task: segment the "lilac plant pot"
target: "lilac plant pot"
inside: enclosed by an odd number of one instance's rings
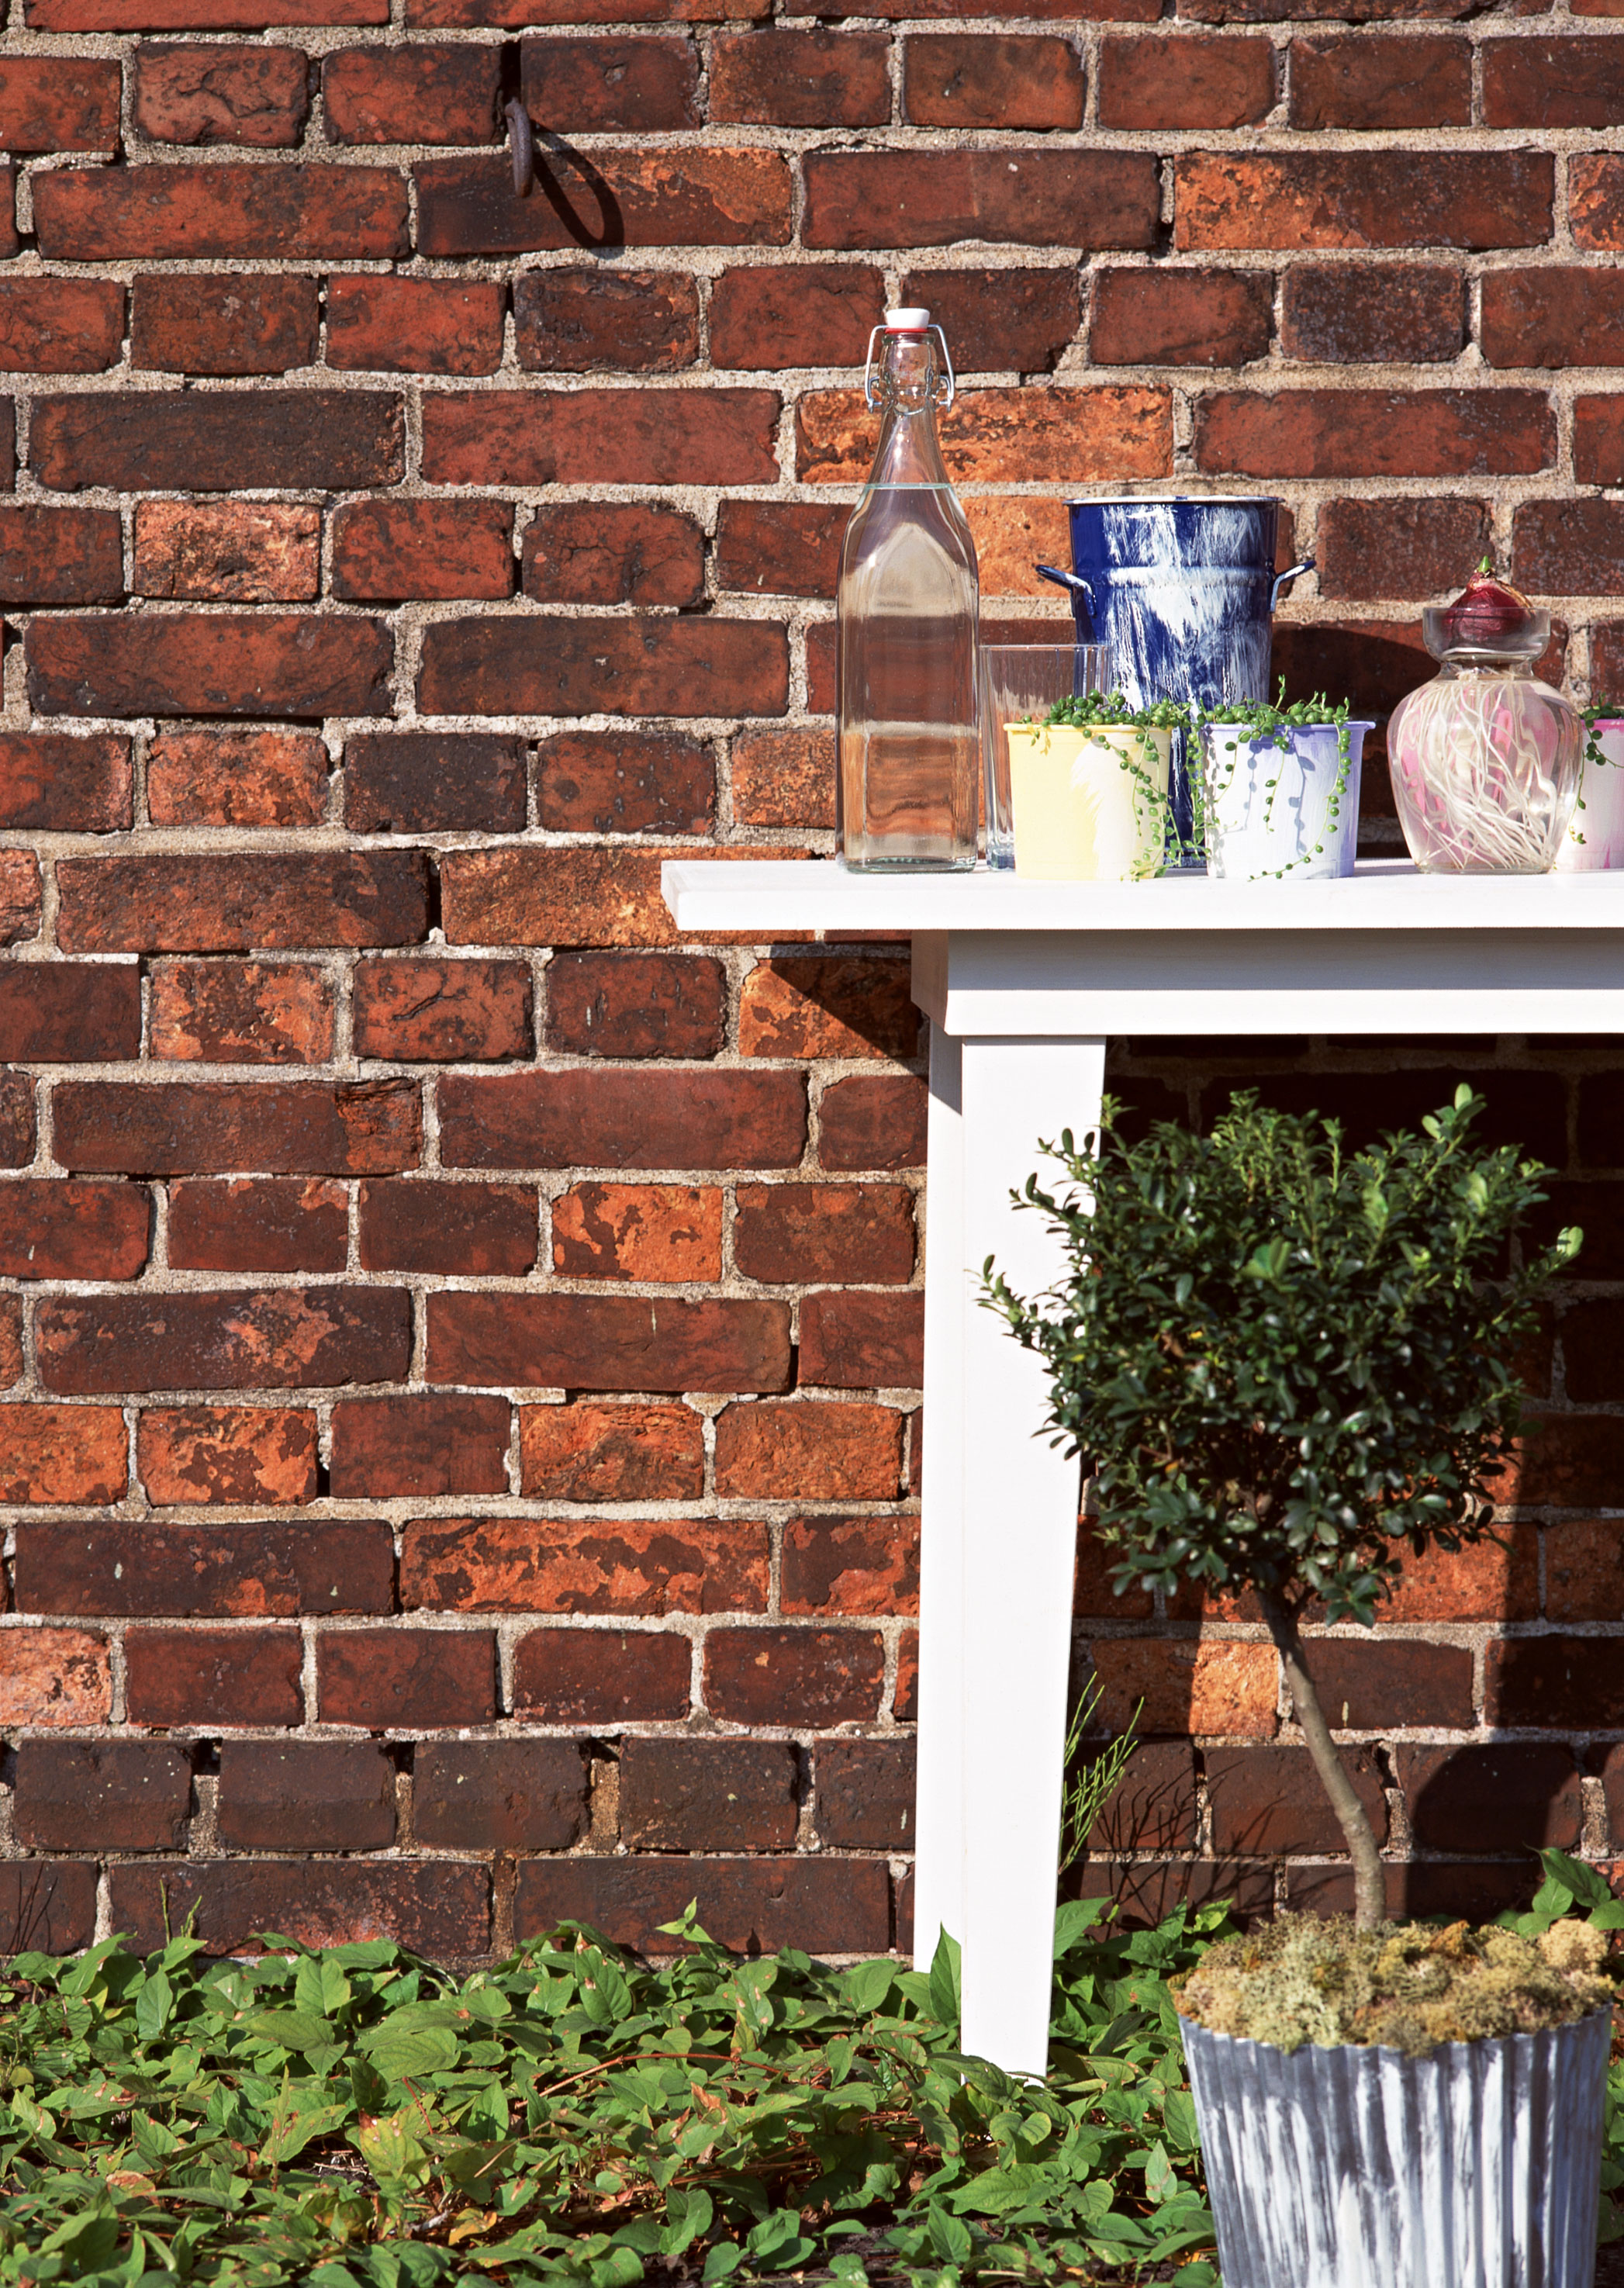
[[[1332,878],[1352,875],[1356,856],[1363,738],[1372,724],[1351,721],[1345,779],[1339,790],[1338,735],[1335,724],[1292,727],[1286,747],[1248,735],[1244,726],[1208,725],[1203,735],[1202,759],[1208,870],[1214,878],[1244,879],[1282,874],[1293,878]]]

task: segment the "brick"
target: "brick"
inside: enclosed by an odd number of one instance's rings
[[[1557,451],[1554,416],[1543,393],[1514,390],[1395,389],[1284,390],[1271,395],[1212,392],[1198,408],[1196,454],[1203,470],[1279,476],[1478,475],[1533,473],[1552,464]]]
[[[1398,130],[1471,124],[1471,47],[1465,38],[1450,33],[1390,37],[1365,32],[1295,39],[1290,49],[1290,123],[1295,130]]]
[[[1184,34],[1175,37],[1133,37],[1108,35],[1101,40],[1097,69],[1097,102],[1100,124],[1110,129],[1146,131],[1240,127],[1261,123],[1276,101],[1276,69],[1272,46],[1264,39],[1215,39]]]
[[[883,1646],[878,1634],[864,1630],[768,1626],[749,1630],[713,1629],[704,1642],[705,1705],[724,1721],[824,1728],[844,1722],[875,1720],[883,1674]]]
[[[323,972],[305,965],[162,961],[152,965],[151,1054],[157,1059],[243,1063],[321,1062],[332,1054],[334,1034],[333,988]]]
[[[161,166],[55,171],[40,176],[34,200],[39,251],[49,260],[112,261],[132,258],[392,259],[408,253],[405,184],[393,169],[322,164],[175,163]]]
[[[25,1364],[22,1340],[22,1309],[20,1297],[9,1296],[0,1305],[0,1385],[12,1386],[21,1378]]]
[[[194,491],[234,491],[246,488],[340,488],[394,483],[405,473],[401,401],[385,392],[270,391],[247,393],[82,394],[42,401],[35,409],[29,461],[43,484],[60,489],[89,486],[148,490],[179,485]]]
[[[822,1741],[814,1751],[814,1818],[820,1842],[828,1848],[905,1851],[914,1847],[915,1744],[905,1736],[871,1739]]]
[[[496,282],[409,279],[366,275],[329,279],[327,295],[327,362],[333,368],[347,370],[408,371],[463,375],[492,374],[502,361],[504,290]],[[492,51],[471,49],[463,52],[485,55]]]
[[[40,1304],[36,1319],[41,1378],[47,1388],[69,1395],[147,1390],[323,1387],[354,1382],[400,1381],[406,1378],[411,1355],[410,1298],[402,1291],[338,1286],[134,1295]]]
[[[732,1404],[717,1418],[716,1432],[717,1488],[723,1497],[813,1501],[891,1500],[897,1498],[901,1470],[903,1416],[890,1408],[843,1402],[816,1402],[809,1404]]]
[[[143,1410],[138,1426],[138,1472],[150,1501],[158,1506],[220,1504],[241,1505],[311,1502],[317,1496],[317,1422],[314,1411],[299,1408],[207,1407]]]
[[[747,33],[722,32],[712,40],[707,108],[712,121],[800,126],[859,127],[888,124],[891,114],[888,41],[883,36],[836,33],[820,27],[806,31],[766,28]]]
[[[0,505],[0,603],[13,605],[107,602],[120,600],[123,592],[122,537],[116,512],[95,510],[59,510]]]
[[[32,854],[22,850],[0,851],[0,945],[13,944],[37,936],[42,924],[42,889],[38,861]]]
[[[443,1291],[428,1298],[430,1378],[442,1383],[643,1391],[772,1391],[786,1388],[790,1372],[788,1316],[786,1305],[726,1299],[703,1301],[581,1294],[523,1295]]]
[[[169,1727],[249,1723],[264,1729],[301,1722],[305,1703],[301,1683],[302,1642],[297,1630],[272,1628],[183,1631],[156,1627],[129,1632],[125,1645],[127,1712],[131,1722]]]
[[[313,600],[319,592],[321,577],[321,511],[312,506],[165,502],[143,500],[136,507],[135,589],[146,597],[187,600],[262,602]]]
[[[705,957],[658,955],[610,955],[566,953],[556,954],[548,969],[547,1044],[554,1051],[622,1058],[714,1056],[721,1046],[725,1013],[725,980],[719,965]]]
[[[789,1946],[824,1954],[883,1952],[890,1942],[889,1880],[883,1862],[835,1858],[708,1858],[697,1866],[691,1857],[640,1855],[601,1860],[577,1856],[522,1863],[514,1903],[515,1934],[530,1935],[566,1921],[583,1921],[617,1942],[658,1955],[673,1944],[660,1935],[661,1927],[679,1919],[688,1901],[697,1899],[701,1926],[726,1947],[752,1955]]]
[[[902,115],[910,124],[958,129],[1078,130],[1083,123],[1087,76],[1072,43],[1061,37],[945,33],[915,35],[904,42]]]
[[[343,1184],[313,1178],[187,1180],[170,1187],[169,1259],[174,1268],[249,1271],[337,1271],[345,1268],[347,1245],[347,1189]]]
[[[1605,271],[1577,267],[1490,273],[1484,278],[1481,336],[1485,358],[1492,366],[1559,368],[1573,365],[1596,366],[1624,362],[1624,298],[1615,277]]]
[[[290,857],[268,852],[250,857],[195,858],[175,854],[151,859],[59,861],[59,942],[70,953],[128,950],[234,951],[306,945],[388,945],[416,942],[428,933],[427,875],[418,853],[382,851]],[[224,614],[208,624],[225,625]]]
[[[777,957],[757,963],[745,978],[741,997],[738,1046],[742,1056],[802,1059],[907,1057],[915,1054],[920,1018],[908,993],[908,971],[900,964],[821,955]]]
[[[109,1182],[65,1183],[58,1179],[22,1180],[0,1186],[0,1275],[23,1281],[37,1279],[123,1280],[136,1277],[147,1259],[151,1197],[143,1187]]]
[[[1482,1849],[1491,1836],[1495,1848],[1553,1847],[1573,1851],[1580,1841],[1583,1820],[1580,1776],[1569,1748],[1530,1744],[1498,1743],[1492,1746],[1458,1748],[1398,1745],[1393,1752],[1396,1776],[1404,1793],[1412,1831],[1422,1848],[1463,1853]]]
[[[1287,272],[1282,292],[1281,345],[1287,356],[1305,361],[1336,365],[1366,362],[1442,362],[1456,358],[1466,339],[1464,282],[1457,270],[1427,266],[1384,265],[1376,270],[1349,263],[1295,265]]]
[[[678,511],[650,504],[592,503],[543,506],[523,533],[523,592],[538,601],[679,607],[697,603],[703,593],[704,536],[694,520]]]
[[[1574,473],[1580,482],[1614,483],[1624,474],[1624,420],[1617,406],[1607,397],[1580,397],[1574,401]]]
[[[298,49],[272,45],[229,46],[212,43],[138,47],[133,53],[133,116],[139,134],[154,141],[186,146],[231,144],[265,148],[293,146],[299,142],[310,108],[305,54]]]
[[[535,616],[441,621],[425,630],[417,703],[424,713],[639,715],[781,714],[788,700],[788,652],[784,629],[772,623],[714,619],[585,620]]]
[[[565,1851],[582,1836],[588,1820],[588,1767],[579,1746],[554,1740],[487,1740],[423,1744],[413,1760],[413,1827],[417,1842],[436,1849],[462,1848],[505,1852]]]
[[[551,132],[627,131],[644,133],[695,129],[701,123],[697,100],[698,65],[693,43],[686,36],[624,36],[527,37],[520,48],[522,97],[528,113]]]
[[[413,28],[439,27],[521,28],[531,26],[561,23],[649,22],[709,23],[753,18],[765,13],[766,0],[411,0],[407,20]]]
[[[722,504],[718,521],[717,552],[718,586],[725,589],[834,599],[843,539],[851,512],[844,504],[729,501]]]
[[[539,1244],[537,1205],[534,1192],[519,1187],[422,1182],[363,1183],[360,1192],[360,1259],[363,1269],[440,1272],[470,1275],[523,1275],[534,1267]]]
[[[774,446],[780,401],[775,392],[756,389],[673,389],[655,393],[607,387],[566,393],[538,389],[432,394],[424,406],[423,475],[429,483],[540,486],[553,484],[725,485],[776,483],[780,475]]]
[[[1501,1538],[1454,1554],[1435,1548],[1421,1560],[1406,1551],[1399,1584],[1378,1610],[1382,1620],[1436,1621],[1515,1620],[1536,1618],[1540,1611],[1538,1536],[1531,1527],[1497,1528]]]
[[[210,1520],[198,1525],[136,1521],[23,1522],[17,1528],[16,1602],[22,1612],[118,1616],[147,1619],[280,1617],[321,1612],[386,1613],[393,1609],[394,1554],[392,1529],[383,1521],[333,1519],[234,1523]],[[293,1674],[298,1674],[297,1638],[278,1639],[293,1646]]]
[[[620,1754],[619,1808],[622,1840],[633,1850],[717,1851],[785,1849],[794,1845],[796,1831],[798,1763],[794,1747],[786,1743],[666,1736],[624,1740]]]
[[[0,1164],[11,1169],[27,1166],[36,1156],[36,1129],[33,1080],[29,1075],[0,1069]],[[5,1010],[5,997],[0,995],[0,1013]]]
[[[97,1916],[97,1868],[85,1862],[19,1859],[8,1863],[0,1878],[0,1943],[9,1954],[32,1950],[59,1955],[79,1952],[93,1942]]]
[[[128,1852],[184,1847],[191,1783],[190,1760],[181,1750],[153,1742],[51,1742],[28,1738],[17,1747],[12,1826],[18,1840],[31,1848]]]
[[[1566,30],[1560,37],[1490,39],[1483,44],[1483,120],[1491,128],[1609,127],[1617,122],[1624,98],[1624,65],[1608,37],[1579,36]]]
[[[1518,583],[1541,594],[1609,594],[1624,592],[1624,504],[1601,498],[1521,503],[1513,514],[1513,574]]]
[[[715,763],[709,746],[681,733],[563,732],[540,741],[536,756],[537,822],[550,832],[605,833],[705,833],[714,823],[716,798]],[[652,985],[660,965],[644,965],[643,981]],[[527,583],[530,576],[530,540],[527,534]]]
[[[677,1073],[543,1069],[521,1075],[447,1077],[440,1083],[441,1157],[448,1166],[683,1169],[694,1166],[734,1169],[792,1166],[799,1160],[804,1136],[804,1096],[799,1076],[702,1071]]]
[[[669,1405],[617,1405],[575,1402],[569,1404],[521,1407],[519,1413],[522,1490],[529,1498],[582,1503],[685,1500],[699,1498],[705,1489],[702,1418],[686,1407]]]
[[[812,153],[803,161],[807,199],[803,242],[810,248],[925,247],[970,240],[1045,247],[1149,249],[1154,242],[1159,210],[1156,163],[1147,152],[1011,150]]]
[[[917,1630],[904,1630],[899,1636],[896,1680],[893,1696],[892,1713],[899,1722],[914,1722],[917,1717],[917,1698],[919,1639]]]
[[[1206,1750],[1203,1760],[1212,1814],[1212,1848],[1218,1857],[1345,1850],[1345,1839],[1305,1748],[1270,1746]],[[1387,1838],[1387,1808],[1380,1769],[1370,1753],[1344,1750],[1343,1760],[1380,1846]]]
[[[378,1080],[356,1083],[265,1082],[251,1088],[232,1084],[70,1083],[57,1089],[55,1151],[62,1164],[76,1171],[213,1172],[252,1168],[266,1173],[372,1173],[415,1165],[421,1151],[421,1107],[417,1090],[407,1080]]]
[[[372,715],[388,711],[393,639],[382,623],[360,617],[224,614],[142,616],[129,619],[35,617],[25,642],[32,706],[44,714],[162,715]]]
[[[1624,1748],[1616,1745],[1603,1752],[1592,1751],[1592,1768],[1599,1768],[1604,1791],[1607,1818],[1614,1848],[1618,1849],[1624,1836]],[[1617,1889],[1620,1869],[1615,1865],[1610,1871],[1610,1879]]]
[[[0,1723],[6,1727],[105,1724],[108,1720],[111,1704],[111,1676],[107,1641],[100,1633],[88,1631],[25,1626],[0,1631]]]
[[[722,1274],[722,1194],[718,1188],[673,1185],[578,1184],[552,1203],[552,1265],[561,1276],[667,1283],[719,1280]]]
[[[739,1269],[749,1279],[798,1284],[815,1280],[845,1280],[870,1284],[907,1282],[912,1275],[915,1251],[913,1195],[901,1187],[812,1184],[739,1187],[734,1232],[735,1256]]]
[[[848,1388],[917,1388],[923,1384],[923,1300],[917,1291],[888,1294],[857,1291],[816,1292],[804,1298],[799,1310],[799,1381],[804,1385]]]
[[[943,458],[955,480],[977,483],[1025,481],[1043,474],[1049,481],[1093,481],[1113,469],[1124,475],[1166,476],[1171,470],[1171,399],[1167,390],[1141,385],[1101,385],[1084,389],[989,388],[963,394],[943,421]],[[877,430],[858,392],[814,390],[802,396],[796,410],[796,469],[802,483],[863,482],[871,465]]]
[[[1441,598],[1459,584],[1462,566],[1477,561],[1488,547],[1488,509],[1485,502],[1449,498],[1398,497],[1373,500],[1337,499],[1322,504],[1318,517],[1317,544],[1320,592],[1326,598]]]
[[[506,1456],[511,1436],[511,1410],[506,1399],[431,1393],[421,1395],[336,1404],[332,1413],[331,1492],[338,1498],[501,1493],[507,1491]]]
[[[504,599],[513,592],[512,511],[506,502],[481,500],[371,501],[347,503],[333,517],[332,593],[344,600],[452,600],[464,598]]]
[[[291,1742],[226,1740],[220,1746],[216,1821],[220,1841],[228,1849],[244,1851],[355,1851],[388,1849],[396,1839],[394,1771],[385,1753],[368,1742]]]
[[[1624,1306],[1611,1297],[1568,1303],[1559,1321],[1565,1369],[1565,1384],[1567,1397],[1575,1403],[1612,1402],[1624,1394],[1624,1378],[1619,1360],[1609,1353],[1618,1340]]]
[[[765,1612],[770,1588],[767,1529],[759,1523],[736,1521],[469,1519],[438,1518],[410,1522],[403,1535],[400,1585],[404,1605],[442,1610],[663,1617],[673,1613]]]
[[[793,1518],[784,1528],[781,1560],[780,1608],[786,1616],[883,1616],[917,1612],[919,1591],[919,1529],[917,1518],[904,1516],[817,1516]]]
[[[881,274],[870,268],[833,264],[809,264],[796,268],[765,265],[724,270],[712,286],[709,310],[711,355],[716,368],[751,370],[861,364],[872,328],[880,322],[886,298]]]
[[[571,155],[542,148],[536,153],[539,195],[515,201],[507,157],[423,162],[412,170],[418,192],[418,253],[435,259],[539,250],[578,250],[584,220],[589,244],[607,226],[624,247],[786,245],[791,235],[792,194],[788,167],[780,155],[763,149],[664,146],[655,150],[598,147],[590,154],[590,172]]]
[[[191,274],[139,276],[134,280],[131,325],[131,363],[137,368],[213,375],[277,374],[314,361],[320,321],[319,289],[313,277],[234,273],[221,275]]]
[[[18,155],[59,150],[113,152],[119,139],[121,72],[116,59],[59,55],[11,56],[0,61],[0,147]]]
[[[1035,21],[1153,20],[1156,12],[1151,0],[1034,0],[1034,4],[1022,9],[1024,17]],[[847,12],[853,19],[906,18],[910,20],[959,20],[965,12],[950,0],[856,0]],[[818,12],[818,0],[791,0],[787,12],[794,16]]]
[[[1492,1726],[1539,1727],[1592,1732],[1616,1728],[1624,1723],[1624,1665],[1619,1662],[1616,1641],[1609,1638],[1550,1636],[1490,1642],[1486,1651],[1485,1720]]]
[[[1308,1644],[1309,1664],[1329,1721],[1335,1729],[1381,1730],[1395,1725],[1467,1728],[1472,1724],[1472,1654],[1469,1648],[1414,1641],[1314,1638]]]
[[[209,1955],[239,1958],[259,1951],[262,1934],[273,1930],[312,1950],[383,1938],[438,1961],[489,1955],[491,1934],[488,1870],[480,1865],[448,1859],[430,1863],[297,1860],[154,1863],[118,1868],[112,1874],[114,1919],[140,1951],[158,1950],[164,1943],[166,1910],[200,1936]]]
[[[345,821],[352,832],[396,834],[456,827],[498,832],[519,832],[526,821],[525,742],[498,735],[409,732],[352,737],[345,750]]]
[[[1176,242],[1180,250],[1247,248],[1277,250],[1452,245],[1470,250],[1543,243],[1552,233],[1553,170],[1548,155],[1519,153],[1410,153],[1383,152],[1186,153],[1176,160]]]
[[[113,1408],[59,1406],[22,1402],[0,1407],[0,1499],[39,1505],[76,1502],[103,1504],[123,1499],[128,1483],[127,1440],[121,1411]]]
[[[148,748],[147,775],[147,812],[155,825],[254,826],[320,825],[326,818],[329,760],[323,741],[316,734],[257,730],[187,732],[161,731]]]
[[[1102,365],[1170,363],[1237,366],[1267,355],[1272,324],[1272,280],[1265,273],[1113,268],[1096,272],[1089,339],[1092,360]]]
[[[836,823],[834,740],[829,734],[804,731],[743,731],[734,738],[732,759],[733,798],[735,818],[741,825],[832,830]]]
[[[1624,246],[1624,164],[1613,155],[1574,155],[1569,165],[1569,214],[1574,242],[1582,252],[1613,252]]]
[[[601,847],[515,848],[448,852],[440,861],[446,937],[450,944],[561,948],[669,945],[677,935],[659,884],[664,859],[692,854],[679,846],[636,847],[623,845]],[[710,862],[761,857],[768,854],[736,844],[706,851]],[[632,625],[632,622],[596,620],[575,622],[578,626]],[[804,854],[774,849],[772,857]]]
[[[906,1169],[924,1165],[926,1093],[923,1083],[911,1078],[853,1076],[825,1089],[819,1111],[818,1158],[827,1170]]]
[[[1549,1620],[1559,1622],[1615,1621],[1624,1617],[1624,1527],[1615,1519],[1565,1521],[1547,1527],[1544,1535],[1546,1570],[1545,1612]]]
[[[494,45],[471,44],[343,48],[328,54],[321,68],[324,116],[329,139],[338,144],[480,144],[497,140],[501,52]]]
[[[0,823],[7,829],[100,833],[130,829],[133,817],[131,749],[129,739],[114,736],[0,733]],[[98,981],[85,970],[70,973],[75,984],[89,995]]]
[[[13,278],[0,282],[0,370],[45,373],[84,373],[100,370],[119,361],[123,334],[124,298],[123,285],[109,281],[41,278]]]
[[[1532,1410],[1524,1418],[1528,1434],[1496,1494],[1499,1500],[1532,1505],[1550,1505],[1585,1510],[1612,1507],[1620,1483],[1624,1482],[1624,1442],[1615,1417],[1576,1414],[1545,1414]]]
[[[495,1715],[495,1645],[490,1631],[392,1629],[324,1632],[319,1639],[317,1658],[320,1720],[378,1730],[490,1723]]]
[[[1099,1720],[1114,1734],[1126,1729],[1140,1700],[1145,1704],[1137,1722],[1143,1732],[1272,1738],[1277,1729],[1278,1662],[1271,1644],[1240,1641],[1157,1641],[1096,1639],[1091,1648],[1094,1670],[1102,1688]]]
[[[519,1638],[514,1659],[514,1714],[538,1721],[601,1728],[685,1718],[690,1707],[691,1648],[685,1637],[645,1631],[616,1633],[538,1627]]]
[[[358,1056],[408,1061],[496,1060],[528,1056],[531,1046],[529,971],[521,964],[471,961],[437,962],[379,960],[358,963],[354,974],[353,1040]]]

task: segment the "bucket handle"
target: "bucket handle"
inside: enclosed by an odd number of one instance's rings
[[[1094,601],[1091,587],[1085,578],[1073,572],[1065,571],[1054,567],[1039,564],[1034,568],[1040,577],[1072,592],[1081,593],[1091,612]]]
[[[1310,553],[1304,559],[1282,572],[1275,578],[1271,591],[1270,611],[1271,616],[1277,607],[1282,587],[1297,576],[1316,568],[1316,559]]]

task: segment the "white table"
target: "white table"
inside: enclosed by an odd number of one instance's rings
[[[834,941],[875,931],[912,934],[914,998],[931,1021],[919,1730],[915,1954],[924,1966],[943,1927],[963,1942],[963,2045],[1018,2073],[1045,2070],[1079,1472],[1036,1434],[1046,1408],[1042,1368],[978,1302],[980,1268],[989,1253],[1026,1293],[1050,1283],[1059,1259],[1036,1213],[1013,1213],[1009,1196],[1039,1164],[1037,1140],[1089,1132],[1097,1121],[1107,1035],[1624,1031],[1624,877],[1429,878],[1397,860],[1363,864],[1349,881],[1231,883],[1187,875],[1137,884],[1044,884],[991,874],[888,876],[849,873],[838,862],[677,862],[662,867],[665,898],[682,932],[742,932],[764,941],[811,930]]]

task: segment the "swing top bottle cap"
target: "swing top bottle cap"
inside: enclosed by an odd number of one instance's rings
[[[884,327],[887,331],[913,332],[927,330],[930,323],[930,313],[927,307],[907,306],[888,309],[884,314]]]

